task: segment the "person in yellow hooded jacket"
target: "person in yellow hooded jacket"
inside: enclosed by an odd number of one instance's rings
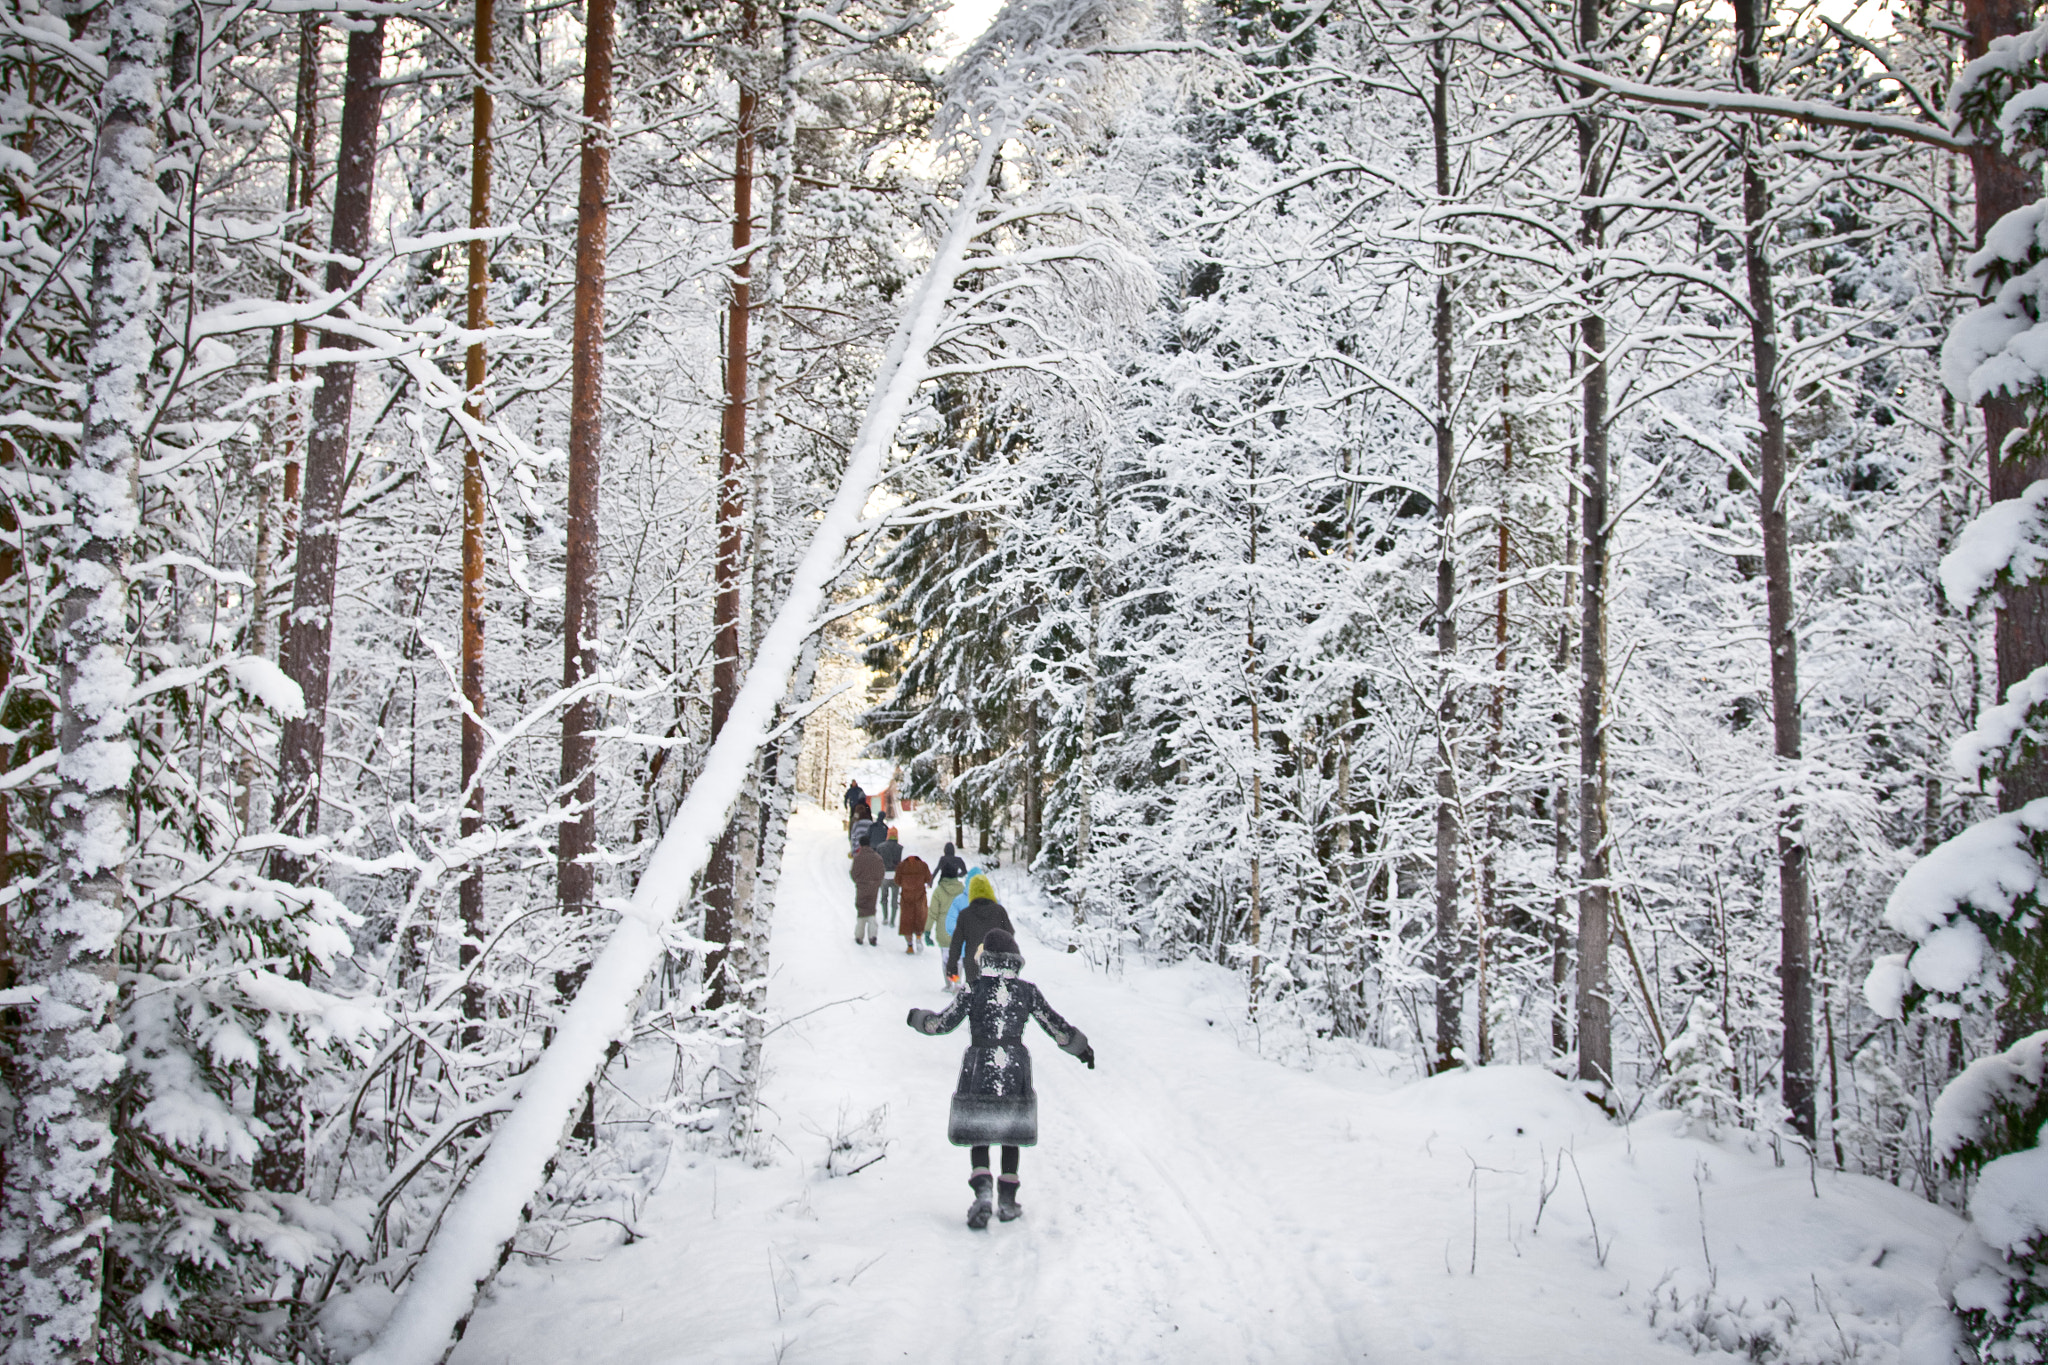
[[[967,903],[953,926],[947,954],[947,972],[950,980],[963,966],[970,987],[980,974],[977,952],[988,933],[997,929],[1014,936],[1015,929],[1006,911],[997,901],[991,880],[977,869],[969,878],[965,895]]]

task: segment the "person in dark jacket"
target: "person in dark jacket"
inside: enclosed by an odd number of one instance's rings
[[[875,922],[877,897],[886,875],[880,854],[872,847],[862,846],[853,853],[850,874],[855,886],[856,922],[855,943],[878,944],[878,933]]]
[[[905,852],[898,838],[898,829],[894,826],[887,826],[883,842],[878,847],[888,875],[881,892],[882,923],[892,925],[896,923],[900,904],[899,891],[896,879],[896,872]]]
[[[1034,1018],[1059,1047],[1094,1069],[1095,1054],[1085,1035],[1054,1011],[1035,984],[1016,978],[1024,960],[1013,934],[999,929],[989,932],[979,945],[979,974],[972,989],[956,997],[943,1013],[913,1007],[907,1017],[908,1026],[930,1036],[946,1033],[971,1020],[970,1043],[964,1054],[949,1119],[949,1141],[971,1149],[971,1187],[976,1195],[966,1217],[969,1228],[985,1229],[990,1215],[992,1184],[1000,1189],[996,1215],[1006,1223],[1022,1214],[1017,1201],[1020,1148],[1037,1144],[1037,1109],[1030,1055],[1022,1039],[1027,1023]],[[989,1146],[1002,1146],[1000,1182],[991,1182]]]
[[[850,783],[843,797],[850,819],[856,807],[866,801],[866,795],[858,780],[854,779]]]
[[[959,916],[952,930],[947,959],[948,978],[963,970],[970,988],[980,974],[977,951],[988,934],[995,929],[1014,936],[1014,927],[1006,911],[995,899],[992,884],[984,874],[970,877],[967,890],[968,904]]]

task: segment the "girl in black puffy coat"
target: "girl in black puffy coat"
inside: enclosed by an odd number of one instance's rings
[[[973,1200],[967,1216],[969,1228],[985,1229],[991,1212],[990,1145],[1002,1145],[999,1218],[1007,1223],[1022,1214],[1017,1202],[1019,1148],[1037,1144],[1037,1110],[1030,1055],[1022,1040],[1027,1023],[1034,1018],[1058,1046],[1093,1069],[1094,1053],[1085,1035],[1054,1011],[1034,983],[1016,979],[1024,961],[1014,936],[997,928],[981,941],[978,978],[941,1013],[914,1007],[906,1018],[909,1026],[925,1034],[944,1034],[971,1020],[971,1042],[965,1053],[951,1107],[949,1138],[954,1145],[971,1147]]]

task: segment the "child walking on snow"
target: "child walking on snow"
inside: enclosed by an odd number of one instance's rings
[[[970,1229],[985,1229],[990,1215],[992,1186],[1000,1190],[996,1214],[1005,1223],[1021,1215],[1017,1200],[1020,1147],[1037,1145],[1037,1109],[1030,1055],[1022,1040],[1027,1022],[1034,1018],[1058,1046],[1093,1069],[1096,1057],[1085,1035],[1054,1011],[1035,984],[1016,978],[1024,962],[1013,934],[995,928],[980,941],[980,973],[969,990],[955,997],[944,1013],[913,1007],[907,1017],[908,1026],[928,1035],[946,1034],[971,1019],[971,1033],[951,1105],[948,1136],[953,1145],[971,1147],[973,1202],[966,1217]],[[991,1180],[989,1146],[1002,1145],[1000,1182]]]

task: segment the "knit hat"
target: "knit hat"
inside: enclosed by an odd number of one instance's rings
[[[898,837],[898,828],[892,825],[887,828],[888,837],[893,839]]]
[[[990,930],[982,940],[979,951],[979,961],[982,971],[987,974],[1014,973],[1022,968],[1024,960],[1016,940],[1011,933],[998,928]]]
[[[982,899],[995,900],[996,896],[992,883],[984,873],[971,876],[967,886],[967,892],[969,903]]]

